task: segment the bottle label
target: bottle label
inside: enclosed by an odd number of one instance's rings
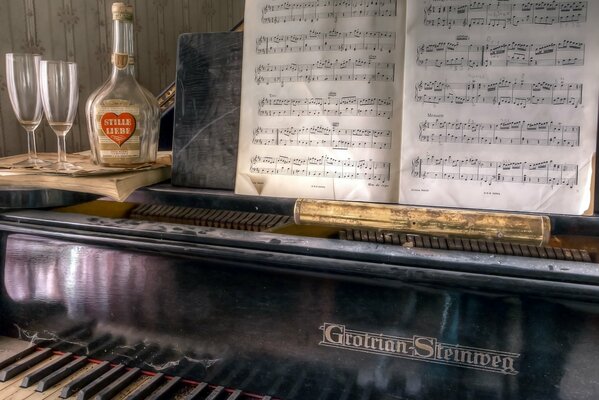
[[[101,129],[107,137],[120,146],[131,138],[136,128],[136,119],[131,113],[125,112],[118,114],[118,115],[112,112],[108,112],[103,114],[100,120]]]
[[[125,68],[129,65],[133,65],[134,63],[134,57],[129,55],[130,54],[118,53],[113,53],[111,56],[111,60],[112,64],[116,66],[117,69],[121,70]]]
[[[140,111],[138,106],[132,105],[126,100],[108,100],[96,107],[96,125],[98,128],[98,139],[99,137],[98,149],[101,159],[106,163],[124,164],[135,163],[140,156],[141,150],[141,143],[140,139],[141,133],[137,122],[140,115]]]

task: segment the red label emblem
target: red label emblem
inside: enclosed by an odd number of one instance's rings
[[[136,128],[136,119],[131,113],[122,113],[118,115],[111,112],[103,115],[100,121],[102,130],[107,137],[120,146],[128,140],[133,134]]]

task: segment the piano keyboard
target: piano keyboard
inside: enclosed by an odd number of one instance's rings
[[[339,238],[344,240],[391,244],[412,247],[432,249],[451,250],[503,255],[511,255],[547,259],[587,262],[593,262],[589,253],[585,250],[571,249],[546,246],[535,246],[470,239],[431,237],[433,236],[406,234],[402,233],[360,229],[347,229],[339,232]]]
[[[173,399],[190,400],[194,399],[211,400],[271,400],[271,396],[263,396],[247,393],[239,389],[233,389],[217,385],[211,385],[205,382],[194,382],[175,376],[168,376],[164,374],[145,371],[137,367],[129,367],[119,362],[99,361],[83,356],[77,356],[72,353],[55,351],[50,348],[42,348],[34,346],[26,349],[0,363],[0,399],[9,400],[30,400],[71,399],[84,400],[88,399],[103,400],[111,399],[126,400],[142,400]]]

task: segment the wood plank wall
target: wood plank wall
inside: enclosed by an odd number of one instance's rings
[[[0,157],[26,152],[26,134],[15,119],[6,89],[4,54],[8,52],[35,52],[43,55],[45,59],[60,59],[78,62],[80,90],[79,112],[72,130],[67,137],[67,152],[74,152],[90,149],[84,114],[85,102],[90,93],[108,77],[110,69],[109,63],[112,39],[111,8],[112,0],[0,0]],[[130,4],[134,5],[136,22],[136,59],[138,80],[156,95],[175,78],[176,48],[178,34],[189,32],[228,31],[243,18],[244,0],[129,0]],[[37,133],[38,151],[56,152],[56,137],[44,120]]]

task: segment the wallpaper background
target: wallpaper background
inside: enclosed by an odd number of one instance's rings
[[[66,139],[68,153],[90,149],[85,121],[84,108],[88,95],[109,77],[110,69],[110,57],[112,42],[111,0],[0,0],[0,157],[27,152],[26,133],[15,118],[6,89],[5,52],[42,54],[44,59],[59,59],[77,62],[80,88],[79,111],[73,127]],[[189,32],[227,31],[233,27],[243,18],[244,0],[131,0],[126,2],[134,6],[135,22],[136,73],[139,82],[153,93],[158,94],[171,82],[175,80],[177,39],[179,34]],[[36,132],[38,151],[56,152],[56,136],[44,120]]]

